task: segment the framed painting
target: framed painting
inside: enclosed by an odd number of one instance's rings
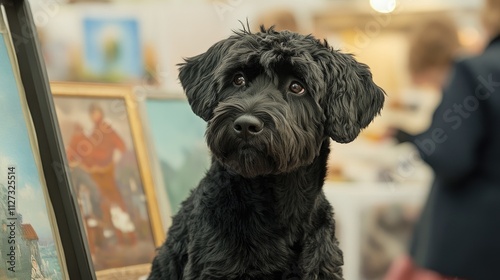
[[[12,41],[7,28],[3,6],[0,16],[0,118],[4,120],[0,126],[0,250],[0,278],[31,279],[67,279],[67,274],[62,245],[59,239],[59,231],[54,219],[54,215],[44,178],[35,132],[32,122],[22,84]]]
[[[425,184],[408,183],[397,185],[382,183],[361,184],[353,183],[340,183],[326,182],[324,192],[334,209],[336,222],[340,226],[337,230],[337,237],[344,254],[344,263],[343,270],[345,279],[353,279],[372,280],[383,279],[391,262],[398,256],[404,253],[413,228],[419,215],[422,204],[425,200],[428,190]]]
[[[162,224],[145,142],[138,111],[138,104],[135,99],[132,87],[112,85],[68,83],[52,83],[51,86],[72,181],[73,191],[76,195],[90,251],[98,279],[114,279],[119,275],[127,274],[132,278],[148,274],[155,252],[155,248],[165,241],[165,232]]]
[[[99,18],[89,17],[83,19],[84,41],[84,49],[83,78],[87,81],[119,82],[136,81],[142,79],[145,73],[141,40],[139,36],[139,24],[137,19],[133,18]]]
[[[366,206],[365,208],[361,209],[361,223],[360,270],[361,279],[372,280],[383,279],[395,259],[405,253],[409,244],[412,233],[420,212],[420,206],[399,201],[393,201]]]
[[[0,127],[0,279],[96,279],[80,228],[78,209],[74,206],[69,186],[69,176],[64,168],[56,169],[53,165],[64,166],[64,162],[56,119],[44,64],[41,58],[39,43],[32,15],[28,1],[0,0],[0,116],[2,120]]]
[[[171,212],[175,214],[178,210],[182,201],[186,199],[192,189],[196,187],[210,166],[210,153],[205,141],[205,137],[206,123],[192,112],[191,108],[187,100],[181,97],[175,96],[159,96],[157,97],[148,97],[145,103],[147,118],[147,122],[152,140],[154,153],[157,161],[160,167],[163,184],[166,190],[169,201]]]

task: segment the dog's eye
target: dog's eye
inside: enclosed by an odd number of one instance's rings
[[[244,78],[243,74],[239,73],[240,74],[236,74],[233,78],[233,84],[237,86],[244,86],[246,83],[245,76]]]
[[[304,94],[305,90],[303,86],[299,83],[295,81],[290,84],[289,89],[292,93],[299,95],[300,95]]]

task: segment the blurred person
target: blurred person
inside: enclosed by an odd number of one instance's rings
[[[404,142],[410,140],[411,135],[417,134],[422,132],[429,127],[433,113],[437,106],[441,100],[441,90],[444,85],[450,70],[456,57],[460,55],[462,49],[459,40],[458,29],[454,21],[446,15],[438,17],[431,17],[424,20],[415,27],[409,40],[408,67],[413,86],[412,90],[408,91],[403,97],[401,102],[396,102],[393,107],[396,107],[395,113],[390,115],[391,121],[395,127],[395,138],[400,142]]]
[[[449,16],[441,15],[442,16],[429,18],[421,22],[416,27],[413,34],[410,38],[409,57],[408,66],[413,81],[416,85],[423,86],[428,86],[434,88],[440,88],[444,85],[446,78],[454,60],[461,48],[456,23]]]
[[[500,147],[500,68],[500,0],[486,0],[482,18],[486,30],[491,40],[482,54],[454,63],[449,81],[443,92],[443,100],[435,111],[431,125],[427,131],[415,137],[414,141],[423,160],[431,166],[435,173],[435,178],[427,201],[415,230],[410,249],[410,256],[403,257],[397,261],[387,275],[385,280],[454,279],[485,280],[499,279],[497,266],[500,262]],[[442,275],[454,276],[448,278]]]

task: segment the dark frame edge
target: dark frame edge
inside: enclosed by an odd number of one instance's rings
[[[82,222],[72,192],[67,162],[64,152],[62,140],[56,116],[49,82],[44,62],[41,53],[37,34],[28,0],[0,0],[6,11],[21,75],[21,77],[33,122],[35,127],[42,164],[49,195],[53,208],[64,253],[69,279],[77,279],[92,280],[96,278],[88,248]]]

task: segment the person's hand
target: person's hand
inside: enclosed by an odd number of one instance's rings
[[[396,259],[392,264],[389,270],[384,279],[385,280],[459,280],[458,278],[450,277],[445,277],[436,272],[418,267],[414,264],[412,260],[407,254]]]

